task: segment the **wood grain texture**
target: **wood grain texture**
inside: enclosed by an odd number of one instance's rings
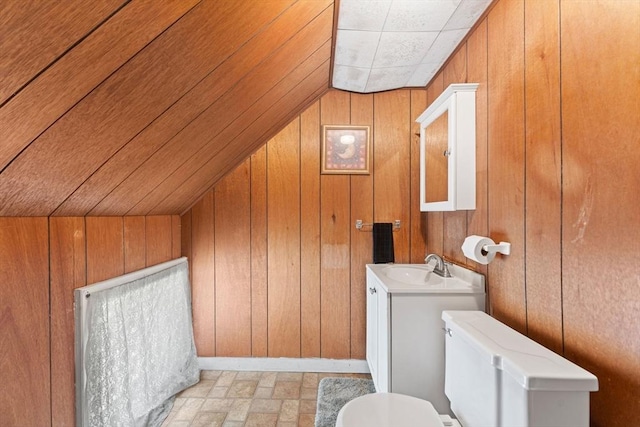
[[[525,113],[526,151],[525,173],[526,177],[526,217],[525,221],[527,253],[545,255],[541,257],[528,257],[525,267],[527,324],[529,336],[557,353],[562,354],[562,282],[561,249],[562,243],[561,228],[561,170],[562,164],[561,141],[560,88],[559,4],[554,2],[526,2],[525,7],[525,85],[526,109]]]
[[[251,295],[252,357],[268,357],[268,278],[267,215],[267,149],[266,144],[251,156]]]
[[[3,386],[0,390],[0,425],[31,425],[36,426],[49,425],[51,421],[51,396],[49,294],[48,226],[46,218],[0,218],[0,284],[0,348],[0,371],[2,375]]]
[[[420,211],[420,124],[415,121],[427,107],[427,98],[425,90],[412,90],[410,95],[411,97],[410,116],[413,120],[411,122],[411,135],[410,156],[411,160],[410,169],[410,203],[409,207],[410,215],[410,263],[423,263],[427,253],[427,214]]]
[[[489,287],[492,301],[491,314],[520,332],[526,333],[526,308],[524,282],[524,198],[525,194],[524,181],[524,72],[523,68],[524,54],[524,1],[500,1],[493,7],[488,16],[488,113],[489,121],[488,136],[488,186],[499,191],[490,190],[488,200],[490,237],[496,241],[507,241],[511,243],[511,254],[508,258],[496,257],[488,267]]]
[[[161,164],[173,173],[141,199],[134,199],[135,194],[120,187],[110,198],[118,197],[118,203],[123,204],[120,194],[126,192],[135,204],[127,213],[150,212],[181,184],[185,187],[185,175],[193,179],[194,171],[209,180],[213,164],[218,172],[227,170],[220,165],[229,163],[228,157],[221,160],[221,152],[231,152],[233,157],[237,157],[237,150],[246,147],[246,143],[232,143],[237,140],[246,141],[243,135],[249,127],[261,123],[260,129],[263,133],[266,125],[278,120],[277,116],[291,111],[276,110],[274,106],[286,96],[305,99],[317,86],[312,79],[310,84],[303,84],[330,56],[330,36],[325,30],[332,17],[328,9],[268,58],[260,66],[253,69],[210,107],[165,149],[173,154],[163,153],[168,158]],[[307,47],[309,54],[300,59],[296,54],[301,44]],[[244,150],[241,160],[259,147],[252,144],[250,151]],[[327,83],[327,74],[323,69],[323,81]],[[198,188],[202,188],[202,181],[197,181]],[[288,104],[296,105],[301,101]]]
[[[225,175],[226,165],[235,165],[257,149],[266,138],[273,136],[297,115],[291,110],[292,105],[306,106],[318,99],[327,89],[327,73],[329,62],[316,63],[329,53],[330,43],[325,43],[318,54],[314,55],[296,71],[296,75],[291,76],[293,81],[286,79],[272,89],[278,94],[274,103],[268,105],[268,100],[274,100],[271,96],[262,99],[238,118],[243,127],[229,127],[215,137],[200,155],[191,159],[196,163],[189,162],[182,166],[162,185],[167,185],[167,193],[162,193],[158,188],[149,196],[148,201],[153,197],[165,198],[149,212],[159,210],[184,211],[199,199],[202,189],[212,187]],[[188,179],[181,181],[180,177],[187,172],[191,174]],[[222,143],[225,147],[215,146]],[[142,209],[142,205],[134,209]]]
[[[350,180],[350,214],[349,229],[351,234],[350,251],[350,335],[351,341],[350,358],[355,359],[366,359],[366,264],[372,262],[373,245],[371,233],[357,230],[354,225],[356,220],[361,219],[366,222],[371,222],[374,216],[373,173],[366,175],[351,175]],[[365,125],[370,127],[372,133],[374,121],[373,95],[350,94],[351,111],[350,124],[360,126]],[[370,143],[373,145],[374,135],[370,135]],[[371,144],[370,151],[375,150]]]
[[[75,373],[74,336],[74,299],[73,290],[86,285],[86,256],[85,223],[83,218],[79,217],[49,218],[49,240],[51,328],[51,388],[56,391],[51,396],[51,424],[57,426],[75,426],[75,396],[74,377]]]
[[[444,254],[444,231],[443,212],[426,212],[427,230],[426,235],[427,249],[427,253]],[[432,80],[426,90],[427,105],[431,105],[444,90],[443,83],[443,76],[441,71]]]
[[[300,119],[300,183],[301,191],[300,198],[301,220],[301,261],[301,310],[301,357],[320,357],[320,328],[321,324],[320,301],[320,237],[321,233],[320,214],[320,156],[320,102],[318,101],[301,114]]]
[[[125,273],[127,273],[145,268],[146,264],[146,232],[145,217],[140,216],[123,217],[124,225],[124,247]]]
[[[299,145],[287,143],[298,140],[300,129],[299,120],[294,120],[270,142],[267,148],[267,220],[269,225],[267,230],[268,254],[268,357],[300,357],[300,224],[300,194]]]
[[[89,9],[87,2],[67,2],[74,7],[62,15],[56,15],[47,26],[39,28],[35,34],[52,31],[48,26],[60,19],[74,18],[76,25],[92,18],[106,19],[114,10],[106,10],[104,6],[117,7],[124,6],[97,28],[87,28],[91,33],[83,34],[78,39],[79,43],[44,70],[0,109],[0,127],[3,131],[3,149],[0,153],[0,170],[24,148],[56,120],[101,83],[152,40],[194,6],[197,0],[181,1],[145,2],[137,0],[125,5],[121,2],[94,2]],[[22,39],[10,48],[21,47],[21,53],[38,53],[29,50]],[[31,1],[14,3],[43,6],[48,3]],[[10,74],[0,71],[0,75],[14,77],[18,74],[14,68]],[[32,14],[22,22],[29,23],[35,18]],[[56,38],[44,36],[41,40],[51,40]],[[47,55],[40,55],[38,61]],[[0,51],[5,51],[0,45]],[[81,213],[76,209],[75,214]]]
[[[191,251],[192,256],[191,265],[193,325],[197,352],[199,357],[211,357],[216,355],[215,340],[215,258],[214,197],[213,192],[209,192],[194,206],[191,212],[191,228],[192,232]]]
[[[1,3],[0,10],[0,51],[4,53],[0,59],[0,73],[3,77],[0,89],[0,105],[17,92],[32,79],[52,64],[79,40],[83,38],[112,13],[124,4],[124,0],[102,0],[90,3],[81,1],[51,2],[8,0]],[[1,168],[7,163],[0,163]]]
[[[327,358],[348,358],[350,354],[350,232],[350,179],[348,175],[321,175],[320,180],[321,191],[320,198],[321,246],[321,356]],[[320,111],[321,125],[334,124],[348,124],[350,120],[350,96],[348,92],[332,91],[322,98]]]
[[[448,259],[458,264],[465,264],[466,258],[462,252],[461,247],[468,233],[467,228],[467,216],[469,211],[443,212],[443,228],[444,232],[443,255]],[[449,60],[443,70],[443,86],[445,89],[450,85],[454,83],[465,83],[469,82],[467,76],[467,44],[463,43]]]
[[[407,226],[411,222],[408,207],[410,199],[410,178],[408,173],[398,174],[399,170],[410,171],[410,160],[411,122],[407,119],[410,114],[410,91],[406,90],[378,93],[374,95],[374,112],[376,119],[374,127],[375,140],[374,145],[374,159],[373,166],[376,170],[374,182],[374,199],[386,201],[374,204],[374,222],[392,222],[399,219],[404,226],[393,232],[394,237],[395,263],[408,263],[410,258],[409,247],[409,230]]]
[[[640,161],[640,124],[638,120],[640,100],[640,3],[633,1],[610,2],[602,1],[586,3],[572,0],[560,2],[562,147],[563,157],[562,210],[562,274],[564,345],[565,356],[598,375],[600,390],[591,395],[591,424],[597,426],[620,425],[638,425],[640,421],[638,390],[640,383],[640,329],[638,321],[640,310],[640,292],[637,256],[640,246],[640,224],[638,187],[640,183],[637,167]]]
[[[252,35],[246,43],[242,45],[192,89],[171,106],[102,166],[58,208],[57,213],[80,210],[85,213],[96,206],[93,212],[97,214],[107,212],[113,207],[117,207],[120,213],[126,213],[162,180],[168,170],[173,170],[192,154],[190,147],[201,143],[211,136],[213,124],[220,125],[218,131],[225,126],[218,114],[221,110],[226,114],[234,113],[237,94],[227,95],[240,80],[249,78],[247,73],[259,66],[295,33],[299,31],[326,6],[323,2],[296,2],[261,32]],[[206,113],[216,104],[220,106],[222,102],[227,103],[207,117]],[[204,112],[206,117],[197,117]]]
[[[171,215],[171,229],[172,237],[171,242],[172,248],[171,253],[172,251],[171,259],[176,259],[181,257],[181,247],[182,237],[181,233],[182,231],[181,224],[181,220],[179,215]]]
[[[216,228],[215,253],[216,330],[216,356],[227,357],[252,356],[251,259],[251,202],[250,159],[247,159],[244,163],[234,170],[221,185],[217,186],[214,192],[215,202],[215,212],[214,219]]]
[[[87,260],[87,284],[91,284],[124,274],[125,268],[123,217],[87,217],[85,220],[86,230]]]
[[[488,183],[487,179],[488,169],[488,125],[487,106],[488,100],[487,69],[488,65],[487,50],[487,20],[485,19],[477,25],[467,41],[468,62],[467,66],[468,82],[480,84],[476,91],[476,210],[468,212],[467,218],[468,222],[467,228],[469,235],[474,235],[488,236]],[[487,267],[466,258],[465,263],[474,270],[486,275]]]
[[[172,244],[173,239],[172,228],[172,216],[164,215],[166,216],[149,216],[145,218],[146,236],[146,266],[150,266],[171,260],[173,251]]]
[[[180,246],[181,250],[180,255],[188,258],[189,266],[189,275],[190,283],[193,283],[192,273],[193,269],[192,263],[193,259],[192,254],[192,244],[193,240],[192,231],[192,212],[191,210],[180,216],[181,234],[181,239]]]

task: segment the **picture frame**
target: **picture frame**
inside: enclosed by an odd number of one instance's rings
[[[321,174],[370,174],[370,126],[342,125],[323,125],[322,130],[321,165]]]

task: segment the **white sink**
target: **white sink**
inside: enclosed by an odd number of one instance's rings
[[[462,267],[452,264],[448,266],[453,277],[445,278],[435,274],[432,265],[420,264],[372,264],[367,266],[378,278],[387,291],[394,292],[440,292],[469,293],[484,292],[484,276]]]
[[[394,265],[393,266],[389,266],[384,269],[384,274],[391,279],[399,281],[408,284],[419,284],[432,286],[442,284],[445,278],[436,275],[430,268],[414,266]]]

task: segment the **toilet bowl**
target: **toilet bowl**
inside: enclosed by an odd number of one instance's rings
[[[439,415],[431,403],[427,401],[413,397],[395,393],[377,393],[366,395],[355,399],[347,403],[338,414],[335,427],[365,426],[370,427],[414,427],[418,426],[425,427],[460,427],[459,423],[447,415]]]
[[[336,427],[377,427],[454,426],[458,427],[555,426],[589,426],[589,392],[598,390],[598,379],[592,374],[505,325],[481,311],[443,311],[442,318],[445,322],[445,393],[451,403],[451,410],[456,419],[438,413],[430,402],[418,398],[395,393],[375,393],[359,397],[347,403],[338,413]]]

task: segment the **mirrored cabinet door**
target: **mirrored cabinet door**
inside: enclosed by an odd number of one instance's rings
[[[475,209],[475,94],[478,84],[452,84],[420,116],[416,121],[420,123],[420,211],[446,211]]]

